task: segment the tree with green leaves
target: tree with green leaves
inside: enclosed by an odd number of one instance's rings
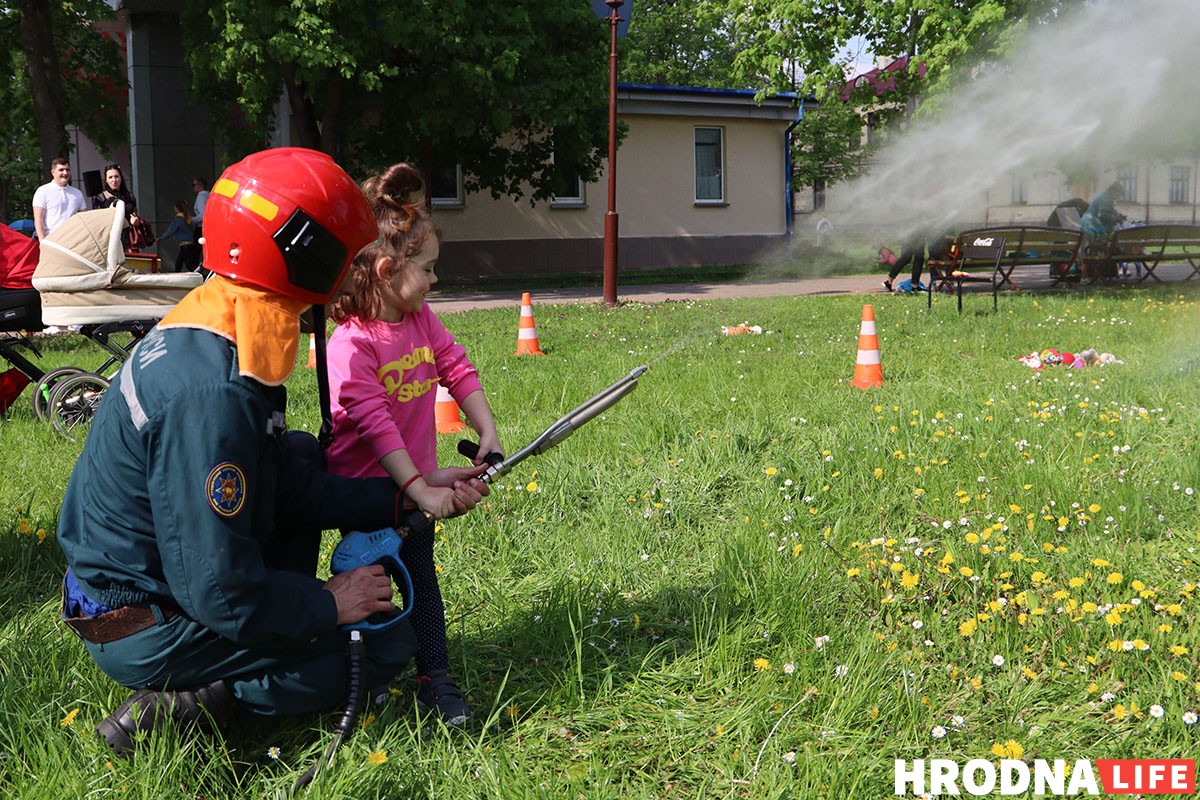
[[[128,142],[128,119],[121,96],[127,85],[125,64],[118,45],[100,32],[95,23],[115,16],[111,6],[103,0],[15,0],[11,3],[0,3],[0,163],[0,213],[6,220],[28,215],[30,199],[37,185],[47,180],[50,160],[69,154],[68,127],[77,127],[105,154]]]
[[[975,69],[1001,59],[1028,26],[1053,23],[1068,9],[1086,0],[728,0],[730,15],[737,20],[741,46],[733,71],[742,81],[760,80],[760,92],[794,91],[803,96],[813,95],[821,105],[820,113],[811,112],[795,136],[797,174],[804,182],[818,177],[832,183],[856,176],[871,154],[872,146],[862,147],[857,137],[846,135],[854,122],[847,109],[833,106],[849,104],[861,118],[879,129],[906,122],[917,114],[937,113],[939,96]],[[846,92],[851,43],[864,51],[896,59],[908,57],[906,68],[891,75],[891,88],[882,92],[869,83]]]
[[[284,0],[190,0],[183,12],[187,63],[193,75],[193,90],[207,105],[215,132],[231,144],[230,159],[263,145],[282,120],[275,116],[281,96],[286,98],[298,144],[327,152],[360,173],[403,159],[416,163],[428,173],[461,164],[467,191],[490,190],[493,195],[544,199],[562,189],[561,167],[566,163],[588,180],[596,179],[607,142],[607,26],[580,0],[517,0],[497,6],[462,0],[420,0],[400,4],[361,0],[337,0],[300,4]]]
[[[629,12],[629,32],[619,47],[619,72],[621,81],[631,83],[728,89],[753,87],[734,74],[733,66],[738,52],[738,40],[734,20],[729,16],[728,0],[637,0],[634,11]]]

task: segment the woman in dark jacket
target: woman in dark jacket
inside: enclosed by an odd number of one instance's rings
[[[133,226],[141,221],[136,212],[137,204],[136,200],[128,187],[120,165],[111,162],[104,167],[104,187],[100,194],[93,196],[91,200],[93,209],[108,208],[114,206],[119,201],[124,202],[126,218],[129,224],[122,232],[122,242],[126,250],[131,249],[131,234]]]

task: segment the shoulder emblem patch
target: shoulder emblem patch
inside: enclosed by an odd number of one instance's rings
[[[206,488],[209,504],[216,513],[227,518],[235,516],[243,509],[246,492],[246,483],[244,474],[240,468],[231,462],[224,462],[213,468],[206,480]]]

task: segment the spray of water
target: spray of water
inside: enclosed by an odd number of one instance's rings
[[[1032,28],[1007,63],[987,65],[938,103],[937,112],[919,120],[884,148],[875,170],[843,190],[839,215],[848,222],[910,230],[915,226],[942,228],[967,220],[982,221],[987,189],[1017,170],[1055,170],[1071,164],[1097,175],[1120,164],[1158,158],[1192,158],[1200,147],[1200,49],[1195,44],[1200,25],[1200,0],[1112,0],[1076,6],[1068,18]]]

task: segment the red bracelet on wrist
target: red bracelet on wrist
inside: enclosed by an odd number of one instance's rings
[[[400,488],[401,493],[406,492],[409,487],[417,480],[423,476],[419,473],[418,473],[406,481]]]

